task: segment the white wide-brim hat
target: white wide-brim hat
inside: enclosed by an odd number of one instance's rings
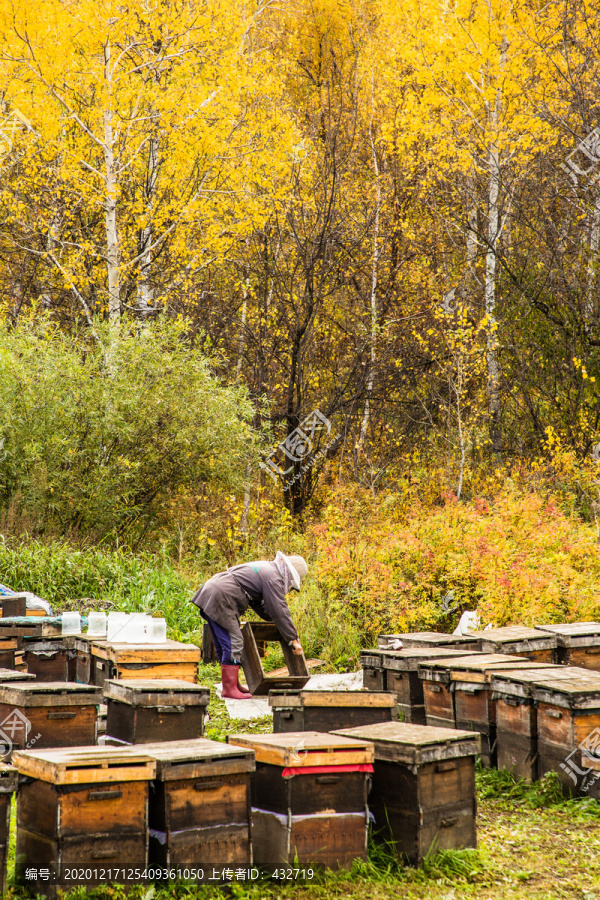
[[[281,552],[281,555],[287,566],[290,573],[293,588],[298,591],[300,590],[301,584],[308,571],[308,568],[306,562],[302,556],[295,555],[287,556]]]

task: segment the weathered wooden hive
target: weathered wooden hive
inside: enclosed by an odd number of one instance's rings
[[[423,683],[419,675],[419,666],[428,660],[433,661],[465,655],[473,655],[473,651],[469,650],[461,651],[445,648],[412,648],[393,651],[384,651],[382,660],[388,692],[395,692],[398,710],[398,718],[408,723],[426,725],[425,703],[423,689]]]
[[[14,764],[21,776],[17,805],[17,833],[16,856],[18,877],[23,880],[26,868],[35,871],[39,878],[26,881],[30,887],[45,895],[54,896],[58,887],[71,888],[73,883],[65,880],[65,870],[75,869],[90,873],[87,883],[106,881],[99,873],[112,869],[111,881],[120,882],[123,878],[114,872],[146,868],[148,860],[148,810],[149,784],[156,772],[156,763],[141,750],[134,748],[96,747],[73,747],[55,750],[18,752],[14,754]],[[52,873],[49,881],[43,880],[38,872],[45,867]]]
[[[100,640],[91,642],[92,683],[101,687],[106,680],[119,679],[176,679],[196,684],[198,679],[198,668],[200,660],[200,649],[192,644],[185,644],[170,640],[157,644],[146,644],[121,643]]]
[[[376,692],[365,690],[347,690],[333,691],[302,690],[298,691],[269,691],[269,703],[273,711],[273,729],[275,733],[307,731],[329,732],[340,728],[372,723],[390,721],[394,718],[396,704],[394,696],[387,692]]]
[[[373,746],[365,741],[314,732],[298,732],[283,734],[240,734],[229,737],[229,743],[255,750],[256,770],[252,779],[252,833],[253,861],[255,865],[293,865],[296,857],[300,865],[321,864],[331,867],[349,867],[354,859],[366,859],[368,826],[367,779],[372,770]]]
[[[249,689],[254,696],[267,696],[270,690],[283,689],[301,689],[308,681],[310,677],[304,654],[295,655],[287,642],[283,640],[276,625],[269,623],[245,622],[242,627],[242,635],[244,640],[243,669]],[[261,644],[269,642],[280,644],[288,674],[282,675],[270,675],[264,671],[260,649]]]
[[[542,677],[562,677],[568,671],[565,667],[555,666],[545,667],[540,663],[539,668],[515,669],[505,669],[493,672],[491,682],[492,696],[496,706],[497,768],[510,770],[518,777],[531,782],[538,778],[537,724],[537,710],[532,694],[536,682]]]
[[[549,771],[556,771],[564,788],[571,793],[580,793],[585,784],[586,773],[581,766],[581,754],[600,757],[600,676],[593,672],[570,669],[570,677],[553,678],[540,676],[532,691],[532,696],[537,706],[538,766],[539,778]]]
[[[536,630],[553,633],[557,638],[558,644],[557,652],[558,656],[557,662],[571,666],[576,666],[600,672],[600,623],[592,622],[578,622],[580,623],[546,625],[542,626],[536,626]]]
[[[495,653],[521,656],[537,662],[553,664],[558,662],[557,653],[557,642],[556,635],[543,633],[537,629],[520,626],[509,626],[472,632],[472,636],[479,640],[481,651],[487,653]]]
[[[75,638],[71,636],[51,637],[53,638],[23,637],[23,643],[24,657],[27,671],[35,675],[38,681],[55,682],[72,682],[76,681],[76,663],[77,653],[75,647]]]
[[[478,732],[482,735],[481,758],[485,765],[493,765],[495,737],[495,710],[490,691],[491,671],[520,664],[527,665],[530,661],[499,654],[480,654],[422,663],[419,668],[419,674],[423,682],[426,710],[427,724],[444,727],[454,727]]]
[[[53,747],[64,747],[95,744],[97,735],[96,727],[98,706],[102,698],[100,689],[73,683],[53,682],[40,682],[34,681],[0,683],[0,728],[9,735],[14,749],[23,749],[33,740],[37,749]]]
[[[105,681],[103,689],[107,707],[106,735],[125,743],[134,744],[161,741],[178,741],[201,738],[204,732],[204,721],[211,689],[175,679],[139,680],[134,681],[118,680]]]
[[[374,649],[367,649],[360,652],[360,661],[363,672],[363,686],[366,690],[375,691],[387,691],[386,672],[384,669],[383,662],[386,651]]]
[[[251,775],[255,767],[252,750],[203,739],[147,744],[142,749],[156,761],[156,777],[150,788],[149,823],[150,829],[150,863],[163,867],[248,865],[251,861],[250,826]]]
[[[442,849],[458,849],[476,846],[476,830],[475,759],[480,749],[479,735],[468,732],[394,722],[341,730],[336,733],[342,736],[371,741],[374,747],[374,771],[368,805],[375,819],[374,827],[378,836],[393,844],[397,853],[416,863],[432,852]]]

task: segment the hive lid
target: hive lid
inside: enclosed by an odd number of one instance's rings
[[[382,650],[375,648],[370,648],[360,652],[360,661],[363,666],[381,666],[384,655],[387,651]]]
[[[65,682],[53,682],[21,681],[4,684],[0,684],[0,702],[20,707],[37,706],[87,705],[100,703],[102,698],[102,688],[77,683]]]
[[[254,750],[257,762],[271,764],[284,767],[298,767],[371,763],[374,757],[372,744],[363,741],[330,734],[314,732],[290,732],[281,734],[241,734],[229,736],[228,743],[238,746],[244,746]]]
[[[200,777],[204,774],[210,774],[214,769],[231,774],[235,773],[252,772],[255,768],[255,760],[254,753],[251,749],[202,738],[202,739],[149,743],[143,745],[143,751],[156,761],[157,768],[156,773],[158,780],[175,780],[185,777]]]
[[[395,696],[389,692],[377,692],[366,690],[347,690],[330,691],[308,690],[271,690],[269,694],[269,704],[274,708],[282,707],[286,708],[293,707],[327,707],[346,708],[350,707],[387,708],[393,708],[397,705]]]
[[[508,668],[496,670],[492,673],[492,689],[510,695],[526,697],[530,697],[533,686],[542,678],[550,678],[557,680],[569,677],[567,667],[554,665],[538,663],[534,666],[515,668]]]
[[[35,681],[36,677],[33,673],[26,673],[11,669],[4,668],[0,668],[0,683],[15,682],[26,682]]]
[[[440,760],[472,756],[480,752],[481,739],[479,734],[475,732],[396,722],[388,722],[336,730],[334,734],[351,738],[363,739],[373,743],[375,759],[380,761],[397,762],[409,765],[423,764]]]
[[[594,622],[580,622],[576,623],[564,623],[536,626],[536,630],[556,634],[559,646],[567,647],[581,645],[588,643],[598,643],[592,638],[600,638],[600,623]]]
[[[486,644],[494,644],[517,643],[524,642],[532,645],[537,642],[540,647],[557,647],[556,636],[549,633],[545,634],[537,629],[523,626],[508,626],[506,627],[496,628],[472,632],[472,636],[481,640],[482,646]]]
[[[478,644],[478,639],[469,635],[459,635],[431,632],[417,632],[397,635],[391,637],[399,639],[403,643],[405,647],[416,646],[432,646],[457,645]]]
[[[484,683],[489,680],[488,672],[500,668],[513,667],[517,664],[526,666],[532,664],[526,658],[501,654],[488,654],[480,653],[476,655],[455,656],[451,658],[424,662],[419,665],[420,677],[426,680],[430,678],[447,682],[455,681]]]
[[[532,696],[534,700],[573,709],[600,709],[600,673],[589,672],[585,675],[573,673],[563,677],[545,676],[541,674],[532,689]]]
[[[160,706],[177,705],[190,706],[207,705],[210,699],[210,688],[176,679],[141,679],[137,680],[108,680],[104,682],[103,689],[105,698],[118,701],[133,706]]]
[[[456,658],[462,656],[476,656],[478,651],[471,649],[458,650],[454,648],[414,647],[395,651],[383,651],[383,668],[391,670],[408,671],[417,671],[419,665],[425,662]]]
[[[57,785],[80,784],[112,783],[120,781],[132,781],[149,780],[155,777],[157,762],[146,754],[142,747],[81,746],[77,747],[43,750],[14,751],[13,756],[13,764],[21,774]]]
[[[162,643],[147,643],[143,644],[121,643],[105,640],[93,640],[92,645],[92,654],[97,657],[110,660],[121,664],[143,662],[152,662],[156,663],[163,662],[199,662],[201,654],[199,648],[192,644],[181,643],[173,640],[168,640]]]

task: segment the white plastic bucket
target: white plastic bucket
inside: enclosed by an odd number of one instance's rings
[[[107,616],[105,612],[90,612],[88,618],[88,629],[87,633],[89,636],[100,637],[107,637]]]
[[[72,635],[81,633],[81,617],[79,612],[64,612],[61,616],[61,630],[63,635]]]

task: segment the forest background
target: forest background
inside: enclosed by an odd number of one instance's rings
[[[284,550],[306,555],[311,577],[294,609],[306,649],[344,666],[381,631],[454,628],[463,609],[478,609],[485,623],[510,624],[599,618],[600,378],[600,9],[592,2],[509,3],[498,0],[211,0],[76,0],[3,0],[0,9],[0,521],[0,581],[45,595],[57,608],[113,606],[164,612],[174,636],[194,635],[199,622],[187,600],[204,579],[226,565]]]

